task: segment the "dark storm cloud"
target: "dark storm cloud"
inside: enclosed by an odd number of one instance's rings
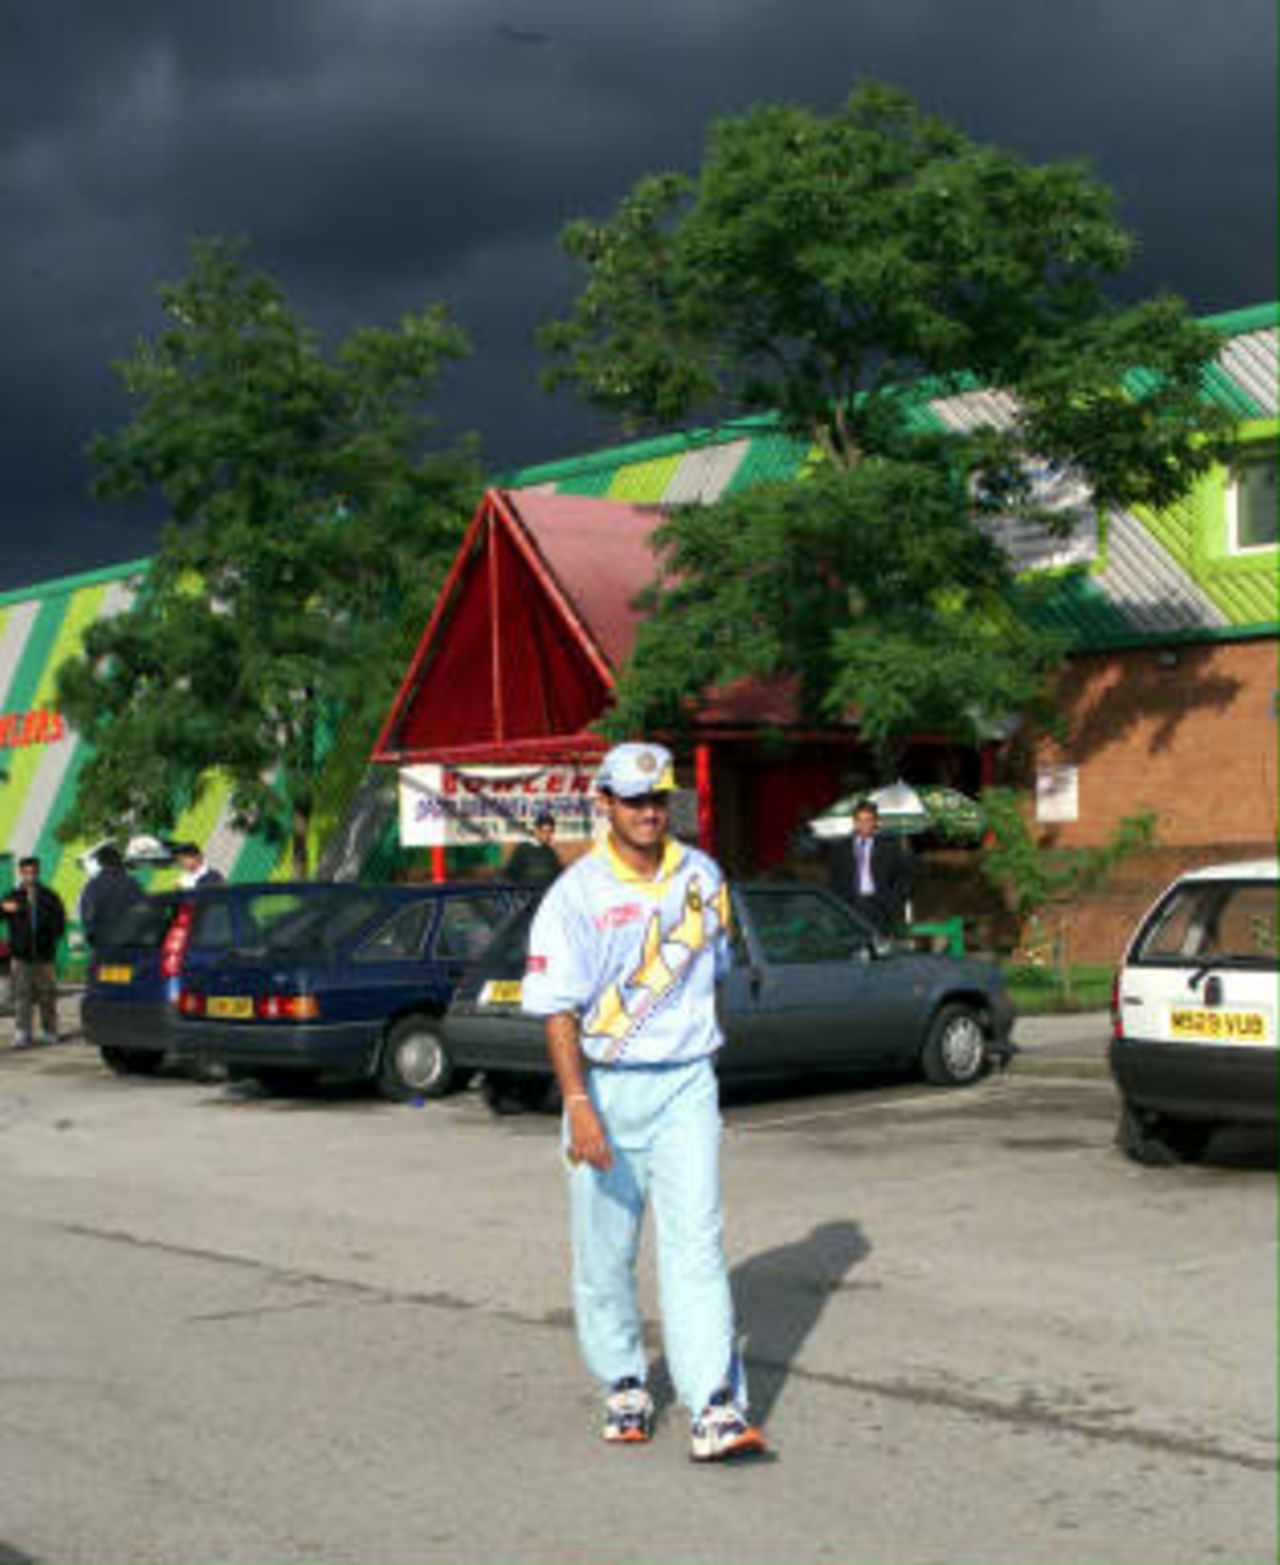
[[[0,588],[132,556],[150,547],[155,509],[91,505],[81,451],[90,434],[128,416],[106,365],[157,324],[154,284],[182,273],[188,234],[243,232],[294,303],[334,334],[444,297],[472,335],[476,357],[446,380],[439,407],[446,428],[478,428],[494,467],[566,454],[608,437],[570,401],[540,395],[530,340],[535,324],[567,303],[575,279],[553,243],[569,216],[607,212],[642,171],[695,165],[711,117],[780,97],[832,108],[861,74],[897,82],[977,136],[1017,147],[1033,159],[1086,157],[1113,186],[1142,247],[1127,292],[1174,288],[1205,312],[1274,296],[1274,9],[1267,0],[1211,8],[1196,0],[1081,0],[1069,9],[1040,0],[657,0],[633,8],[580,0],[140,0],[51,0],[0,12],[0,329],[4,330]]]

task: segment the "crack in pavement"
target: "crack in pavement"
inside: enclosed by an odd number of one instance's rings
[[[1139,1426],[1104,1424],[1086,1414],[1064,1414],[1027,1396],[1013,1403],[955,1387],[928,1386],[903,1379],[882,1379],[806,1368],[747,1350],[747,1367],[817,1386],[949,1411],[1018,1429],[1073,1436],[1093,1442],[1127,1446],[1193,1460],[1207,1460],[1252,1471],[1275,1473],[1277,1459],[1225,1447],[1206,1438]],[[256,1273],[285,1283],[314,1285],[365,1303],[414,1306],[460,1313],[473,1313],[521,1328],[573,1331],[573,1319],[569,1309],[559,1308],[539,1315],[465,1298],[445,1291],[402,1290],[280,1266],[254,1257],[143,1237],[129,1232],[68,1223],[52,1223],[52,1228],[73,1235]],[[201,1322],[247,1318],[303,1308],[324,1307],[329,1301],[312,1300],[191,1318]],[[646,1323],[646,1338],[654,1336],[652,1323]]]

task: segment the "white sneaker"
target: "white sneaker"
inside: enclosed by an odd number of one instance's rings
[[[30,1049],[33,1045],[33,1040],[29,1035],[23,1034],[16,1034],[14,1040],[12,1047],[16,1050]]]
[[[732,1401],[727,1390],[715,1394],[711,1402],[693,1422],[691,1430],[691,1459],[700,1462],[721,1460],[743,1454],[763,1452],[767,1448],[763,1433],[750,1423],[745,1410]]]
[[[629,1377],[614,1383],[605,1400],[605,1412],[602,1434],[606,1442],[645,1443],[651,1438],[654,1408],[652,1398],[642,1381]]]

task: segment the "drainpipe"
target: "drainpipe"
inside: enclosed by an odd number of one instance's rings
[[[712,753],[710,744],[702,743],[695,746],[695,776],[697,800],[697,841],[699,848],[709,854],[713,852],[714,838],[713,786],[712,769]]]

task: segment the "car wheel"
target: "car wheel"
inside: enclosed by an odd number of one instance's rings
[[[123,1075],[153,1075],[159,1070],[164,1058],[163,1051],[133,1049],[115,1046],[102,1046],[99,1051],[103,1061],[113,1072]]]
[[[463,1084],[465,1078],[455,1068],[449,1051],[441,1036],[438,1021],[428,1016],[410,1016],[402,1019],[391,1028],[381,1054],[377,1077],[379,1090],[390,1100],[399,1102],[422,1098],[436,1099],[445,1096]]]
[[[1116,1144],[1130,1160],[1147,1167],[1165,1167],[1197,1162],[1203,1157],[1215,1128],[1211,1122],[1181,1120],[1154,1113],[1144,1113],[1125,1100],[1121,1106],[1116,1133]]]
[[[977,1081],[985,1074],[989,1064],[989,1043],[980,1012],[965,1003],[954,1002],[942,1006],[932,1019],[921,1056],[921,1066],[927,1081],[940,1086],[963,1086]]]

